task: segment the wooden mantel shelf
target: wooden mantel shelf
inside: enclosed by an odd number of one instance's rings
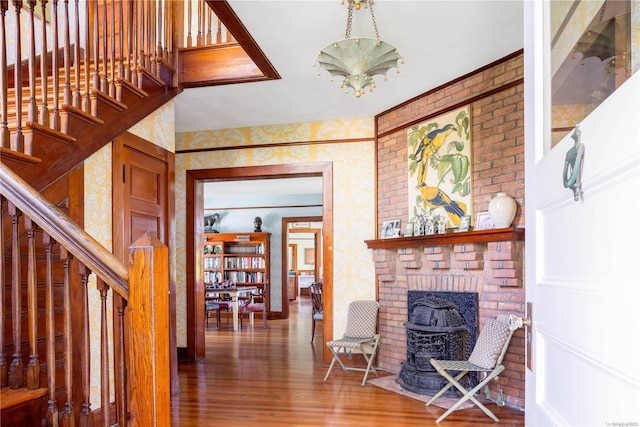
[[[521,228],[512,227],[514,228],[507,228],[473,231],[421,236],[390,238],[370,240],[366,240],[367,248],[372,249],[385,249],[409,247],[424,246],[434,246],[458,244],[485,242],[512,241],[524,241],[525,237],[525,230]]]

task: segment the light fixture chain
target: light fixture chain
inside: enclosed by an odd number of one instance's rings
[[[380,38],[376,21],[373,8],[373,1],[370,1],[369,3],[369,7],[371,14],[373,24],[376,35],[377,40],[380,41]]]
[[[353,1],[349,1],[348,8],[348,15],[346,31],[345,35],[345,39],[350,39],[351,35],[351,33],[353,14],[354,3]]]

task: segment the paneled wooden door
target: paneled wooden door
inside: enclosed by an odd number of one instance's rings
[[[150,232],[169,248],[170,271],[170,296],[169,303],[171,382],[172,394],[178,392],[176,331],[176,292],[171,261],[174,250],[174,234],[171,230],[174,216],[174,196],[170,190],[174,177],[174,154],[132,134],[123,134],[114,141],[113,148],[113,210],[114,252],[123,262],[128,263],[128,246],[146,232]]]
[[[564,187],[571,169],[566,169],[567,154],[577,142],[569,135],[549,150],[546,116],[543,109],[548,92],[543,79],[549,76],[545,46],[545,18],[550,2],[525,2],[526,20],[532,27],[532,35],[524,49],[533,59],[525,61],[526,165],[526,292],[533,326],[527,329],[530,349],[526,377],[525,425],[538,427],[557,426],[637,425],[640,420],[640,373],[637,362],[640,345],[637,338],[640,329],[638,271],[640,230],[634,220],[640,209],[640,132],[639,115],[640,72],[634,74],[580,123],[578,139],[585,149],[582,170],[582,192],[575,197],[573,190]]]

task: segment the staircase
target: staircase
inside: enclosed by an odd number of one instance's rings
[[[169,398],[168,301],[168,249],[151,236],[144,236],[130,248],[130,265],[124,265],[83,230],[81,214],[73,205],[83,191],[73,170],[100,149],[181,92],[177,84],[175,36],[182,16],[175,1],[83,0],[0,1],[0,225],[0,425],[31,426],[137,426],[170,425]],[[99,369],[92,368],[92,361],[98,361]]]

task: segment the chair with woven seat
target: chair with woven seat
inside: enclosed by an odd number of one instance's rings
[[[364,376],[361,385],[365,385],[369,372],[373,372],[377,376],[378,374],[373,364],[380,338],[380,334],[376,333],[377,327],[379,306],[378,302],[369,300],[352,301],[348,307],[346,330],[342,338],[330,341],[326,343],[334,356],[324,378],[325,383],[336,362],[336,360],[345,372],[352,371],[364,371]],[[358,367],[346,366],[341,359],[340,354],[346,354],[350,359],[352,354],[362,354],[367,364],[366,368]]]
[[[453,386],[462,393],[462,397],[435,421],[440,422],[468,400],[472,402],[481,409],[484,413],[495,421],[500,421],[487,407],[476,399],[474,395],[502,372],[505,368],[502,362],[507,350],[512,336],[515,330],[522,326],[522,320],[512,315],[501,315],[487,321],[478,338],[471,354],[466,361],[437,360],[432,358],[430,362],[440,375],[447,379],[448,383],[425,404],[429,406]],[[465,389],[459,382],[469,372],[481,372],[486,374],[485,378],[470,390]]]
[[[239,304],[238,311],[242,328],[242,318],[245,313],[249,314],[250,321],[250,325],[254,325],[254,313],[262,313],[264,328],[268,329],[267,318],[268,285],[267,281],[263,286],[263,287],[254,292],[247,298],[243,299],[242,304]]]
[[[313,343],[315,332],[315,326],[317,320],[323,320],[323,303],[322,282],[313,282],[310,287],[310,293],[312,304],[312,326],[311,343]]]

